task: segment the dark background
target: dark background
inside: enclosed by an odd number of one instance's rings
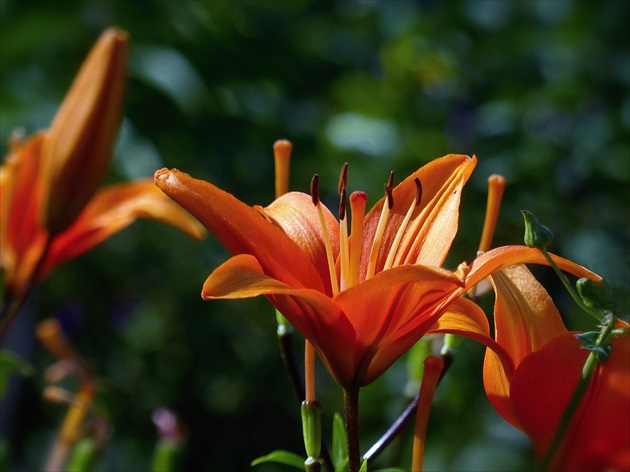
[[[294,141],[291,189],[307,191],[311,175],[319,172],[323,198],[334,206],[338,173],[343,162],[349,162],[349,188],[365,190],[375,203],[391,169],[399,180],[428,161],[448,153],[476,154],[480,162],[464,192],[460,230],[446,265],[450,268],[475,256],[484,216],[487,176],[502,173],[509,181],[494,245],[521,243],[523,230],[520,209],[533,211],[556,234],[551,250],[603,274],[616,289],[617,311],[628,314],[629,259],[630,101],[629,3],[621,1],[481,1],[181,1],[1,1],[0,6],[0,136],[3,146],[16,126],[31,133],[48,125],[91,45],[105,28],[115,24],[129,32],[131,40],[126,110],[108,182],[145,178],[161,167],[174,167],[217,184],[249,204],[267,205],[274,197],[272,143],[280,137]],[[100,471],[148,471],[157,436],[150,414],[163,405],[179,413],[190,432],[183,470],[248,470],[250,460],[278,448],[303,453],[299,413],[278,357],[273,308],[264,300],[202,302],[199,295],[204,278],[228,256],[211,236],[200,243],[155,222],[139,221],[94,250],[58,269],[38,288],[15,329],[16,348],[35,365],[35,374],[17,385],[3,406],[2,428],[11,472],[40,469],[66,407],[42,402],[43,370],[55,360],[31,339],[35,321],[56,316],[102,382],[97,408],[114,425]],[[428,432],[426,470],[528,470],[531,454],[527,438],[500,419],[488,404],[481,385],[482,347],[466,341],[453,367],[438,390]],[[366,450],[405,405],[406,363],[402,360],[361,394],[362,451]],[[536,270],[572,329],[587,329],[593,326],[574,306],[549,269]],[[328,442],[332,413],[341,410],[341,392],[322,368],[317,390],[324,407],[324,432]],[[408,464],[410,434],[378,463]],[[252,470],[280,470],[260,465]],[[491,296],[481,302],[491,309]]]

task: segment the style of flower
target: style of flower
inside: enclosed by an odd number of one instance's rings
[[[345,388],[357,388],[373,381],[428,331],[462,333],[489,343],[487,317],[473,302],[460,298],[466,291],[493,272],[516,263],[547,263],[538,251],[522,246],[505,247],[486,252],[469,266],[462,266],[454,273],[441,268],[456,233],[461,190],[476,164],[476,159],[461,155],[449,155],[428,163],[395,187],[389,180],[385,196],[365,215],[367,194],[355,191],[349,198],[350,212],[346,212],[346,171],[342,172],[339,188],[341,199],[339,222],[319,200],[317,177],[310,195],[294,191],[281,196],[265,208],[251,207],[213,185],[176,170],[163,169],[154,174],[157,186],[201,221],[233,256],[209,276],[202,289],[203,299],[235,299],[264,295],[315,347],[334,378]],[[579,276],[598,279],[596,275],[569,261],[553,256],[560,267]],[[351,232],[348,236],[347,213],[352,215]]]
[[[0,266],[3,271],[7,307],[2,314],[1,331],[5,332],[29,291],[58,265],[83,253],[122,229],[138,218],[150,218],[170,224],[199,239],[206,232],[198,222],[156,188],[151,179],[115,185],[101,189],[97,189],[109,165],[113,145],[122,114],[126,68],[127,33],[114,28],[104,32],[85,61],[49,129],[36,134],[23,142],[15,140],[11,143],[9,153],[0,169]]]
[[[568,332],[558,311],[546,291],[524,266],[516,265],[494,274],[491,278],[496,295],[494,315],[495,323],[495,339],[504,349],[501,354],[487,349],[484,365],[484,383],[488,398],[503,418],[526,433],[532,439],[538,461],[547,456],[562,416],[580,380],[589,351],[582,348],[574,333]],[[597,366],[586,392],[572,419],[553,460],[548,464],[551,470],[630,470],[630,350],[630,335],[626,333],[611,339],[612,351],[608,360]],[[513,372],[506,372],[501,355],[507,356],[514,367]],[[626,323],[618,321],[618,327],[629,327]]]

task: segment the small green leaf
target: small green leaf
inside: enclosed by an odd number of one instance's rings
[[[332,460],[336,472],[341,472],[345,469],[341,467],[345,462],[345,468],[347,468],[348,446],[346,437],[344,421],[341,415],[337,412],[336,412],[333,419],[332,442]]]
[[[304,457],[294,453],[286,451],[280,450],[276,450],[267,455],[258,458],[252,461],[251,465],[253,466],[269,462],[278,463],[286,465],[291,466],[300,470],[304,470],[305,465],[305,461]]]
[[[359,472],[367,472],[368,468],[368,461],[366,460],[364,460],[362,464],[360,470],[359,468]]]
[[[592,331],[594,332],[587,332],[575,335],[581,345],[583,349],[589,350],[598,353],[598,359],[601,363],[607,361],[609,357],[613,347],[609,344],[602,346],[597,345],[598,340],[600,333]]]
[[[7,387],[10,376],[14,373],[20,373],[25,376],[31,375],[33,369],[31,365],[23,359],[10,351],[2,350],[0,353],[0,397],[3,396]]]

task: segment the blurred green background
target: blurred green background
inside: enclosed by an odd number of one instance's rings
[[[267,205],[274,197],[272,143],[282,137],[294,142],[291,189],[307,191],[312,174],[319,173],[323,198],[335,207],[338,172],[343,162],[349,162],[349,189],[364,189],[375,203],[391,169],[400,179],[430,160],[448,153],[476,154],[480,162],[464,192],[460,229],[447,264],[451,268],[475,256],[485,212],[486,178],[500,172],[509,180],[494,245],[521,243],[523,230],[520,209],[529,209],[556,233],[551,251],[576,260],[608,278],[617,291],[618,312],[629,313],[630,90],[630,3],[619,0],[585,1],[558,0],[272,1],[0,1],[0,139],[4,146],[14,127],[24,127],[29,134],[48,125],[91,45],[105,28],[114,24],[130,32],[131,46],[126,111],[108,182],[148,177],[161,167],[174,167],[219,185],[247,203]],[[55,361],[31,338],[37,320],[55,316],[102,381],[98,407],[114,426],[99,471],[148,471],[157,436],[150,414],[160,406],[177,411],[189,431],[182,470],[249,470],[250,460],[279,448],[303,453],[299,412],[278,357],[273,309],[264,299],[205,303],[199,295],[204,278],[228,256],[211,236],[200,243],[155,222],[140,221],[87,254],[61,267],[38,288],[13,332],[13,347],[35,365],[35,375],[15,383],[4,403],[0,423],[7,446],[9,471],[39,470],[66,408],[41,401],[44,369]],[[454,366],[438,390],[428,432],[426,470],[529,470],[532,451],[526,438],[500,418],[487,403],[481,384],[482,347],[466,341]],[[403,358],[385,376],[362,392],[362,451],[366,450],[405,406],[406,363]],[[576,310],[550,270],[534,270],[549,290],[571,328],[590,328],[590,322]],[[333,413],[342,407],[341,392],[323,369],[317,379],[327,438]],[[409,464],[409,432],[378,463]],[[254,471],[285,470],[261,465]],[[491,309],[491,296],[481,303]]]

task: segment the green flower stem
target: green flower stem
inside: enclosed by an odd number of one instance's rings
[[[344,388],[344,406],[346,433],[348,445],[348,454],[349,472],[359,472],[361,465],[358,422],[358,411],[359,387],[352,386]]]
[[[540,250],[562,282],[565,287],[577,305],[583,310],[598,321],[598,323],[602,323],[604,320],[601,314],[595,310],[590,308],[585,305],[581,298],[565,276],[560,270],[549,254],[545,247],[541,247]]]
[[[595,351],[591,351],[583,367],[582,374],[566,408],[562,415],[550,446],[541,463],[541,470],[549,470],[574,416],[581,403],[584,396],[590,384],[594,371],[599,361],[599,353]],[[595,346],[602,347],[606,346],[613,332],[616,321],[615,316],[611,316],[606,320]]]
[[[419,392],[401,414],[381,437],[363,456],[363,460],[367,460],[370,465],[383,451],[404,429],[416,412],[419,399]],[[443,349],[441,356],[444,362],[444,367],[441,375],[438,381],[438,386],[454,359],[454,350],[448,349]]]
[[[285,326],[278,325],[278,334],[277,334],[281,357],[287,373],[291,387],[297,399],[301,404],[305,397],[304,382],[300,374],[298,364],[293,351],[293,328],[291,327],[287,329]]]

